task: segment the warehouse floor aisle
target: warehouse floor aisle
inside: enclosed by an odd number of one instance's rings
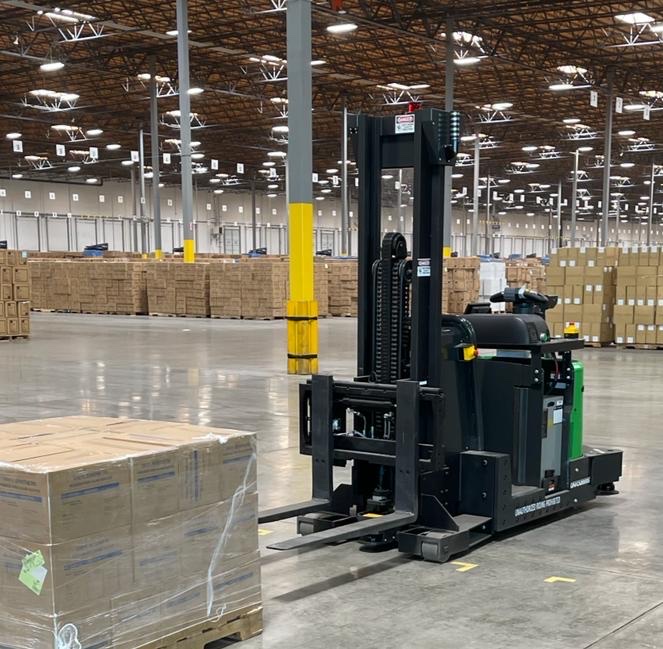
[[[572,649],[663,648],[663,513],[658,492],[663,460],[663,398],[663,353],[605,350],[583,351],[587,377],[585,418],[587,443],[625,449],[625,472],[619,495],[597,501],[576,514],[497,540],[460,559],[462,564],[435,565],[407,559],[395,551],[368,555],[352,544],[293,554],[262,551],[266,627],[264,635],[241,645],[245,649],[446,647],[456,649]],[[34,314],[32,341],[0,343],[0,422],[77,414],[185,421],[257,431],[259,439],[259,489],[263,508],[309,498],[309,461],[297,454],[297,378],[285,375],[285,328],[283,322],[260,322]],[[322,370],[346,377],[353,375],[355,320],[337,319],[320,321]],[[295,534],[293,521],[264,526],[261,539],[263,545]]]

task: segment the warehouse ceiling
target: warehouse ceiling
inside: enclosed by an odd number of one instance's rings
[[[338,174],[342,107],[354,112],[393,114],[407,112],[410,102],[443,108],[448,19],[452,19],[455,66],[455,107],[464,113],[464,147],[454,183],[459,203],[472,194],[473,137],[480,137],[482,185],[489,176],[506,209],[520,206],[519,189],[525,189],[526,205],[547,203],[562,179],[567,197],[575,150],[581,147],[579,185],[587,201],[586,218],[599,211],[607,95],[610,82],[623,111],[615,114],[611,191],[626,216],[647,208],[652,162],[663,161],[661,127],[663,119],[663,6],[652,0],[635,3],[586,0],[390,0],[336,0],[313,3],[314,165],[323,182]],[[141,127],[149,134],[148,76],[153,67],[159,82],[160,152],[172,154],[171,163],[162,168],[162,182],[178,183],[177,51],[174,0],[91,0],[54,3],[0,0],[0,77],[4,143],[0,142],[0,175],[85,182],[130,176],[131,151],[136,150]],[[236,182],[241,189],[255,176],[261,189],[283,192],[283,161],[276,152],[286,150],[287,134],[273,128],[287,125],[286,0],[189,0],[192,100],[198,186],[217,190]],[[357,28],[350,32],[330,33],[328,26],[352,22]],[[317,187],[318,197],[338,191],[330,181]],[[663,165],[656,181],[656,203],[662,202]],[[599,93],[596,107],[590,104],[592,91]],[[245,174],[237,176],[237,163],[245,164]],[[276,166],[278,179],[270,178],[270,165]],[[64,145],[66,156],[57,155],[57,144]],[[90,146],[98,149],[98,159],[90,155]]]

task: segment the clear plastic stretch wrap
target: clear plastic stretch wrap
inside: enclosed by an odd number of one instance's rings
[[[132,649],[210,620],[219,621],[229,614],[261,606],[257,519],[256,446],[254,434],[173,423],[84,417],[70,417],[0,425],[0,649]]]

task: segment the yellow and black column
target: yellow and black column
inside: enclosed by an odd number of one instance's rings
[[[187,0],[177,0],[176,5],[178,52],[179,107],[180,113],[180,141],[182,208],[183,224],[183,255],[185,263],[195,263],[195,246],[193,222],[193,186],[191,136],[191,125],[190,118],[191,112],[189,88],[190,84],[189,65],[188,18],[188,5]]]
[[[288,120],[289,128],[288,161],[290,291],[287,309],[288,331],[288,373],[293,374],[312,374],[318,372],[318,306],[314,293],[313,231],[312,90],[311,55],[311,0],[289,0],[287,15],[288,74]]]

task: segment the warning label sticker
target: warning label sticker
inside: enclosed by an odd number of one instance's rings
[[[395,116],[395,134],[400,134],[415,133],[415,114],[408,114],[406,115],[399,115]]]

